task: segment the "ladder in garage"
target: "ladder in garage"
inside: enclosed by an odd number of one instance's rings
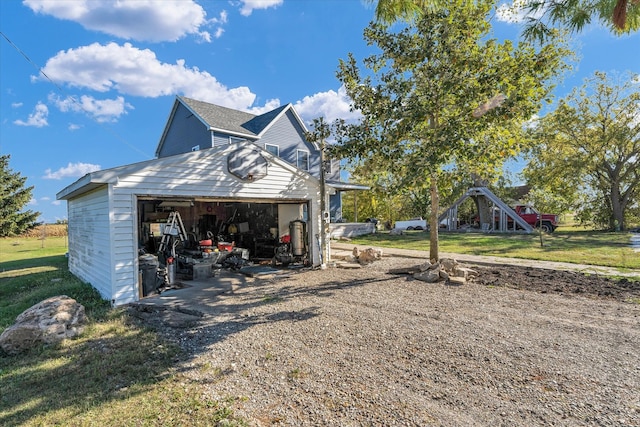
[[[179,212],[174,211],[170,213],[163,231],[163,235],[158,250],[161,254],[166,248],[168,243],[172,237],[178,237],[183,244],[187,239],[187,235]]]

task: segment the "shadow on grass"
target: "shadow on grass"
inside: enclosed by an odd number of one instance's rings
[[[35,417],[48,416],[45,424],[62,425],[73,422],[68,418],[78,415],[87,410],[115,400],[127,399],[145,390],[146,386],[165,379],[177,349],[164,345],[156,335],[139,328],[129,327],[96,336],[85,338],[68,341],[56,347],[36,349],[28,353],[17,356],[5,356],[0,359],[0,380],[2,391],[0,399],[0,425],[20,425]],[[60,410],[60,415],[50,414]]]
[[[29,268],[47,266],[51,266],[59,268],[66,267],[67,263],[67,258],[63,255],[56,255],[54,256],[49,256],[4,262],[0,263],[0,272],[6,273],[11,271]]]

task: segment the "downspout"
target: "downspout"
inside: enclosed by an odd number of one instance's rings
[[[357,223],[358,221],[358,204],[357,202],[358,190],[355,190],[354,193],[354,222]]]
[[[329,255],[329,251],[327,239],[327,233],[329,218],[329,214],[326,208],[326,192],[325,169],[324,153],[325,145],[324,139],[322,139],[320,143],[320,196],[321,214],[320,235],[321,257],[321,270],[326,268]]]

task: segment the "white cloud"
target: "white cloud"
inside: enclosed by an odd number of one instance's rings
[[[115,43],[104,45],[94,44],[64,51],[49,59],[43,69],[44,73],[55,82],[102,92],[115,90],[123,94],[146,97],[154,97],[178,94],[236,109],[248,109],[253,103],[256,96],[246,87],[228,88],[207,72],[185,66],[185,61],[181,59],[174,64],[160,62],[153,51],[146,49],[138,49],[127,43],[121,46]]]
[[[20,126],[41,127],[48,126],[48,122],[47,120],[49,111],[47,106],[39,101],[35,107],[34,112],[29,115],[26,121],[20,120],[15,120],[13,123]]]
[[[351,101],[347,95],[344,87],[342,87],[336,92],[331,90],[304,97],[302,100],[297,102],[294,106],[296,110],[305,122],[310,122],[315,118],[322,116],[326,121],[331,122],[336,119],[355,120],[362,116],[358,111],[350,111],[350,105]]]
[[[281,103],[279,99],[270,99],[272,100],[268,100],[264,106],[258,107],[258,106],[247,109],[246,111],[253,114],[258,115],[271,111],[279,107],[280,107]]]
[[[55,104],[58,109],[63,112],[67,112],[71,111],[78,112],[83,112],[95,119],[98,122],[114,122],[122,115],[127,113],[127,109],[133,109],[133,106],[125,102],[123,97],[118,97],[114,99],[97,100],[90,96],[82,95],[79,100],[77,97],[70,96],[64,99],[52,93],[49,97],[49,101]]]
[[[51,202],[52,205],[57,206],[61,205],[62,201],[58,200],[55,200]],[[65,217],[64,219],[66,219]]]
[[[246,16],[250,16],[253,10],[260,9],[265,9],[269,8],[274,7],[274,8],[282,4],[284,0],[240,0],[242,4],[240,11],[241,15]]]
[[[70,123],[68,127],[68,130],[72,131],[79,130],[81,127],[82,126],[77,124],[71,123]]]
[[[142,40],[155,42],[166,41],[175,41],[189,34],[195,34],[206,40],[208,36],[207,32],[201,29],[208,24],[205,10],[198,4],[190,0],[105,0],[101,1],[85,0],[24,0],[24,4],[35,12],[53,16],[59,19],[75,21],[87,29],[102,32],[125,39]]]
[[[14,102],[16,103],[12,103],[11,106],[13,108],[19,108],[23,106],[23,103],[21,102]]]
[[[50,197],[44,196],[46,197],[41,197],[40,201],[41,200],[43,201],[47,201],[51,200]]]
[[[87,163],[70,163],[65,167],[63,167],[54,172],[50,169],[45,170],[45,174],[42,179],[52,179],[59,180],[63,178],[72,177],[82,177],[88,173],[100,170],[100,165],[91,164]]]
[[[36,206],[38,205],[38,201],[34,198],[31,198],[27,204],[30,206]]]

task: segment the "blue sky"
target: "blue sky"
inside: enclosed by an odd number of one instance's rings
[[[359,0],[199,0],[168,1],[4,0],[0,6],[0,100],[0,154],[11,154],[10,167],[27,178],[27,185],[35,187],[29,209],[41,211],[40,221],[52,222],[66,218],[66,203],[54,200],[56,193],[88,172],[151,159],[177,94],[258,114],[291,102],[306,122],[323,115],[327,120],[355,117],[335,75],[339,60],[352,51],[359,61],[373,51],[363,41],[362,32],[374,15],[373,5]],[[598,25],[592,25],[573,40],[581,61],[555,92],[560,98],[596,71],[640,72],[640,33],[617,38]],[[496,37],[517,39],[521,27],[494,18]]]

